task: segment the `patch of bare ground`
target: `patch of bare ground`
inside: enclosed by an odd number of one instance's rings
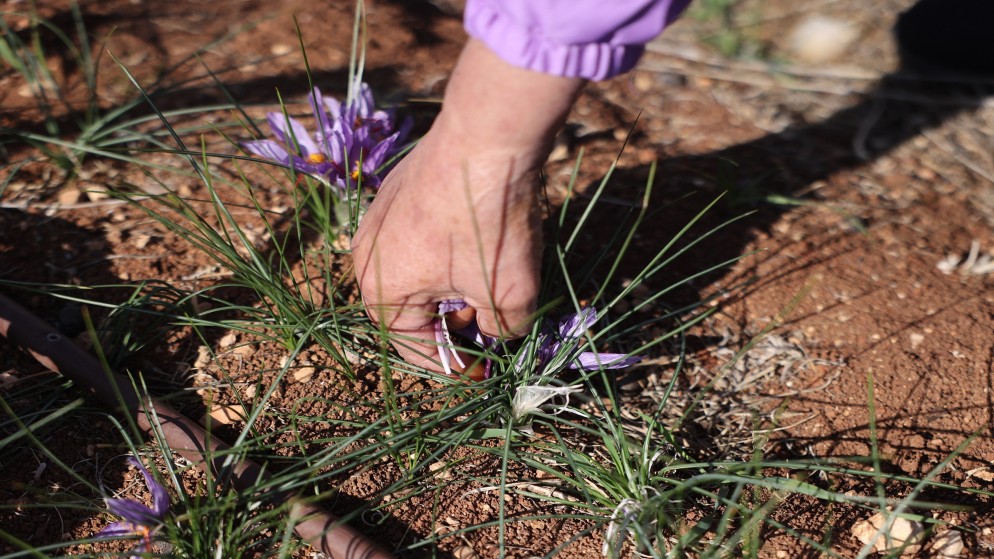
[[[896,15],[911,4],[903,2],[745,2],[740,12],[757,18],[739,31],[763,58],[728,59],[701,43],[717,29],[715,21],[684,19],[651,46],[639,70],[612,82],[591,85],[581,98],[547,169],[549,199],[561,200],[580,147],[579,203],[605,173],[627,136],[608,195],[618,208],[597,215],[579,243],[596,247],[639,199],[652,161],[660,162],[650,210],[618,281],[628,277],[710,200],[725,195],[692,233],[700,244],[632,296],[637,299],[722,261],[732,265],[689,282],[646,315],[709,296],[718,313],[688,333],[688,361],[680,370],[666,418],[685,420],[680,441],[710,458],[747,456],[758,448],[772,458],[867,457],[876,446],[885,473],[919,479],[956,454],[936,475],[937,481],[994,491],[994,274],[985,271],[983,258],[994,253],[993,108],[976,82],[939,83],[898,72],[900,60],[889,34]],[[291,16],[297,14],[315,83],[339,94],[344,90],[352,22],[351,6],[325,2],[220,1],[207,4],[183,0],[162,4],[135,2],[81,2],[89,30],[146,84],[194,51],[247,23],[253,26],[210,48],[202,59],[228,88],[256,116],[274,105],[276,87],[286,99],[301,100],[308,87]],[[76,180],[36,162],[24,167],[0,195],[0,279],[85,286],[157,280],[190,289],[224,279],[226,271],[133,206],[88,193],[108,185],[154,191],[163,185],[127,166],[91,159]],[[468,452],[447,457],[455,466],[435,468],[438,491],[396,498],[387,515],[364,515],[355,524],[391,548],[439,535],[438,552],[454,557],[495,557],[497,528],[463,532],[459,529],[495,520],[499,495],[483,482],[501,471],[493,458]],[[384,99],[437,98],[464,38],[457,10],[445,3],[368,2],[370,48],[365,76]],[[200,340],[179,329],[158,340],[131,365],[186,394],[184,411],[195,417],[251,399],[287,362],[284,348],[237,337]],[[37,546],[88,537],[111,520],[90,510],[34,509],[29,505],[73,488],[73,481],[34,451],[0,459],[0,523],[5,531]],[[291,366],[267,405],[316,417],[336,417],[345,407],[384,391],[380,370],[369,365],[354,380],[341,377],[326,352],[308,349]],[[75,471],[134,496],[142,493],[118,458],[126,452],[112,424],[97,412],[87,412],[71,424],[56,425],[44,435],[46,445]],[[849,530],[874,511],[795,495],[780,495],[771,519],[848,557],[862,546]],[[508,557],[542,556],[574,536],[560,557],[599,557],[602,535],[582,519],[511,522],[505,535]],[[798,63],[785,38],[814,11],[842,20],[857,31],[844,55],[818,63]],[[965,535],[964,557],[986,557],[994,546],[990,498],[935,490],[925,497],[969,506],[969,511],[928,511]],[[677,345],[658,346],[621,384],[629,412],[653,408],[675,375]],[[344,514],[375,497],[402,475],[395,462],[385,461],[328,483],[333,511]],[[167,109],[220,100],[195,63],[167,75],[180,88],[160,100]],[[13,74],[0,73],[0,122],[6,126],[38,126]],[[6,343],[0,365],[0,391],[50,375]],[[813,557],[819,554],[790,534],[770,528],[763,531],[761,557]],[[250,176],[262,206],[276,216],[290,208],[286,190],[261,173]],[[568,512],[568,508],[509,493],[503,506],[509,518]],[[844,493],[875,495],[872,479],[830,474],[812,480]],[[165,171],[154,175],[170,188],[194,200],[208,197],[196,178]],[[39,315],[57,322],[64,303],[5,287]],[[125,79],[110,77],[99,92],[109,108],[134,94]],[[114,305],[127,298],[128,289],[106,289],[87,295]],[[884,488],[892,498],[911,494],[915,482],[892,481]],[[319,440],[335,435],[311,421],[299,438]],[[408,107],[424,126],[434,107],[413,100]],[[65,17],[65,2],[39,2],[46,17]],[[231,114],[184,117],[183,123],[227,122]],[[430,390],[430,380],[397,378],[410,390]],[[752,213],[706,237],[702,231],[748,212]],[[246,223],[261,245],[271,241],[262,226]],[[212,149],[233,153],[235,149],[206,132]],[[332,264],[347,279],[349,262],[344,255]],[[228,179],[238,178],[233,165],[218,165]],[[53,61],[73,84],[72,66]],[[275,440],[290,453],[288,430]],[[29,399],[11,405],[23,410],[38,403]],[[236,433],[237,421],[217,433]],[[109,62],[104,75],[120,76]],[[514,471],[523,480],[536,472]]]

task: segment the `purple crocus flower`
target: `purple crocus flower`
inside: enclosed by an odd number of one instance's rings
[[[551,374],[555,372],[546,370],[558,356],[567,355],[568,367],[572,369],[592,370],[625,368],[640,361],[641,357],[623,354],[589,351],[577,351],[587,330],[598,320],[599,316],[595,308],[589,307],[561,319],[556,329],[547,324],[532,343],[535,347],[524,347],[515,366],[522,368],[526,357],[533,354],[536,362],[536,372],[540,374]],[[435,323],[436,341],[438,345],[439,359],[446,373],[451,374],[450,365],[453,360],[465,369],[465,364],[460,360],[444,317],[446,313],[457,311],[464,308],[468,305],[462,300],[446,300],[439,303],[438,311],[439,317]],[[480,346],[490,348],[496,347],[497,339],[481,335],[475,323],[457,333],[466,338],[474,341]],[[492,362],[488,359],[485,364],[486,378],[490,373]]]
[[[446,375],[452,375],[451,362],[454,360],[461,368],[465,369],[466,365],[461,359],[456,350],[449,331],[444,315],[450,312],[454,312],[466,308],[467,304],[461,300],[444,300],[439,303],[438,308],[439,317],[435,320],[434,327],[440,362]]]
[[[392,111],[377,110],[368,84],[358,84],[352,103],[343,103],[325,96],[316,87],[308,99],[318,130],[312,135],[300,121],[279,112],[268,113],[267,118],[275,138],[247,142],[242,145],[248,152],[283,164],[299,172],[314,176],[329,185],[333,184],[343,189],[360,185],[378,187],[382,179],[376,172],[399,150],[411,127],[411,120],[406,118],[398,130],[394,131],[394,115]]]
[[[581,342],[584,334],[599,318],[597,311],[594,307],[587,307],[574,314],[565,317],[559,322],[557,334],[548,332],[540,334],[537,343],[538,347],[536,353],[540,362],[546,364],[563,350],[574,352]],[[604,353],[592,351],[582,351],[575,355],[569,362],[569,368],[586,370],[611,369],[624,368],[641,361],[640,357],[616,353]]]
[[[452,376],[451,362],[455,361],[462,369],[466,370],[466,365],[457,352],[447,323],[443,315],[463,309],[468,306],[463,300],[444,300],[439,303],[438,310],[439,317],[435,320],[434,327],[439,356],[444,372],[448,375]],[[458,330],[457,334],[466,339],[471,340],[481,347],[494,347],[496,339],[485,336],[480,332],[475,322]],[[485,379],[490,377],[492,361],[485,358],[483,365],[482,378]]]
[[[140,536],[142,540],[133,551],[140,553],[150,552],[152,535],[161,523],[168,510],[170,501],[168,494],[165,488],[154,479],[146,468],[135,457],[129,457],[128,462],[136,467],[144,477],[147,486],[152,495],[153,507],[150,508],[138,501],[127,499],[110,498],[106,499],[107,506],[110,511],[123,519],[112,523],[95,535],[100,538],[107,538],[129,536]]]

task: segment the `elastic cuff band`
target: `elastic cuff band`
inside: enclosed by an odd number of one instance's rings
[[[481,41],[503,60],[518,67],[563,77],[577,77],[598,81],[607,79],[630,70],[636,65],[644,52],[644,44],[615,44],[607,43],[561,44],[552,42],[523,28],[486,3],[478,2],[475,10],[466,13],[464,24],[468,34]]]

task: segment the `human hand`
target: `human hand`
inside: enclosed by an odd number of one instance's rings
[[[432,370],[440,370],[435,332],[439,301],[460,299],[470,306],[446,318],[455,329],[475,319],[482,333],[492,337],[512,337],[523,334],[530,325],[538,292],[541,249],[541,228],[537,197],[538,176],[552,143],[584,81],[580,79],[555,77],[510,66],[474,39],[469,41],[454,71],[439,115],[429,132],[402,162],[387,176],[354,237],[352,247],[357,278],[369,315],[394,335],[391,341],[407,362]]]
[[[529,326],[538,291],[541,248],[541,224],[536,198],[537,176],[533,170],[514,177],[513,161],[490,154],[477,154],[472,161],[452,161],[452,139],[436,128],[389,174],[362,221],[353,242],[353,257],[364,302],[371,317],[395,335],[391,341],[404,359],[414,365],[440,371],[435,330],[439,301],[461,299],[470,306],[449,316],[449,324],[457,328],[475,318],[482,333],[494,337],[512,337],[522,334]]]

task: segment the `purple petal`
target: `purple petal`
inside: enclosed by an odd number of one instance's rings
[[[373,173],[368,173],[364,171],[360,173],[359,179],[355,182],[359,185],[376,189],[380,187],[382,182],[377,174]]]
[[[358,114],[358,108],[355,102],[353,104],[343,107],[343,110],[339,120],[342,124],[342,129],[353,129],[356,125],[356,121],[360,118]]]
[[[540,364],[544,364],[552,360],[559,352],[562,345],[561,343],[550,336],[546,336],[540,339],[538,347],[536,351],[536,358]]]
[[[374,188],[378,189],[382,182],[380,178],[375,174],[368,173],[364,173],[362,177],[362,186],[365,187]]]
[[[568,315],[560,321],[559,328],[561,339],[565,342],[579,339],[583,334],[587,330],[598,320],[598,315],[595,307],[588,307],[580,310],[577,314]]]
[[[641,357],[615,353],[582,352],[569,366],[572,369],[594,370],[605,369],[614,369],[627,367],[641,361]]]
[[[338,137],[340,148],[338,153],[333,154],[333,158],[342,158],[349,161],[353,160],[356,146],[355,132],[350,125],[346,125],[335,131]]]
[[[356,160],[365,152],[373,148],[378,141],[372,137],[370,129],[366,125],[361,125],[353,130],[353,135],[351,147]]]
[[[294,156],[288,165],[292,166],[297,172],[323,177],[329,175],[335,170],[335,166],[333,162],[312,163],[298,156]]]
[[[398,138],[396,143],[400,143],[404,141],[407,137],[413,127],[414,123],[413,119],[408,115],[401,124],[397,132]]]
[[[159,516],[155,511],[136,501],[126,499],[108,498],[106,501],[108,509],[114,514],[122,518],[126,522],[136,525],[140,525],[147,526],[153,524],[158,520]]]
[[[363,120],[361,127],[367,130],[370,137],[374,142],[381,141],[394,132],[391,115],[386,111],[379,110],[373,113],[373,115]]]
[[[322,97],[323,104],[331,118],[335,120],[341,119],[342,111],[342,103],[336,99],[332,98],[326,98]]]
[[[386,162],[388,156],[394,144],[399,136],[395,133],[375,146],[367,155],[363,162],[363,170],[368,173],[373,173]]]
[[[309,104],[317,120],[318,133],[317,136],[323,139],[328,137],[333,129],[333,125],[332,121],[334,117],[325,110],[327,103],[320,91],[317,87],[314,87],[312,93],[308,98]]]
[[[287,144],[286,123],[287,118],[280,112],[269,112],[266,116],[273,134],[281,144]]]
[[[360,83],[353,101],[357,110],[357,116],[365,118],[372,114],[373,108],[375,104],[371,89],[367,83]]]
[[[345,143],[345,139],[342,131],[338,129],[334,129],[329,136],[325,138],[325,152],[331,161],[340,167],[344,167],[344,162],[347,155],[347,147]]]
[[[305,156],[314,153],[321,153],[317,145],[311,137],[305,127],[298,121],[279,112],[272,112],[267,114],[267,118],[275,136],[288,146],[299,148],[300,152]]]
[[[133,523],[122,521],[116,521],[107,526],[96,533],[94,537],[101,538],[110,538],[123,536],[134,535],[138,532],[138,527]]]
[[[536,371],[542,371],[547,364],[556,354],[559,350],[561,344],[552,336],[544,332],[539,334],[533,342],[529,340],[521,349],[515,366],[520,369],[525,366],[527,357],[531,356],[536,364]]]
[[[277,142],[270,140],[260,140],[247,142],[242,144],[245,150],[255,155],[259,156],[288,165],[290,162],[290,157],[286,150]]]
[[[392,114],[389,111],[380,109],[382,110],[376,110],[364,118],[364,124],[368,124],[372,128],[380,127],[387,128],[391,127]]]
[[[460,299],[454,299],[450,300],[444,300],[439,302],[438,307],[438,312],[440,315],[464,309],[468,306],[466,302]]]
[[[152,510],[156,518],[161,519],[168,511],[170,500],[168,493],[165,488],[154,479],[150,473],[136,458],[130,456],[129,462],[136,466],[142,474],[145,480],[147,486],[152,495],[153,501],[153,506]]]

